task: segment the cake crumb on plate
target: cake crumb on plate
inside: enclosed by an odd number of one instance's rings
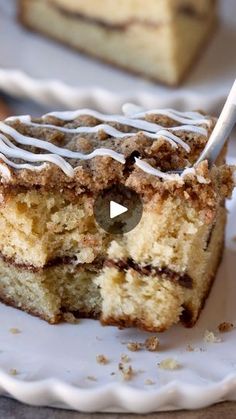
[[[135,352],[141,350],[143,345],[141,344],[143,343],[135,342],[129,342],[127,345],[127,349],[133,352]]]
[[[186,348],[186,351],[189,352],[194,352],[195,350],[195,348],[190,344],[188,344]]]
[[[15,376],[19,373],[18,372],[15,368],[11,368],[9,371],[9,374],[13,376]]]
[[[175,370],[180,368],[180,364],[174,359],[170,358],[166,358],[168,359],[165,359],[158,364],[160,369],[169,370]]]
[[[222,333],[231,331],[234,327],[233,323],[229,322],[223,322],[219,324],[218,327],[219,332],[221,332]]]
[[[134,377],[135,373],[131,365],[127,366],[126,367],[123,363],[119,363],[118,368],[122,375],[122,376],[125,381],[130,381]]]
[[[17,328],[10,328],[9,331],[10,333],[15,334],[20,334],[21,332],[22,331]]]
[[[123,363],[127,363],[130,362],[130,357],[129,356],[125,354],[121,354],[121,360]]]
[[[148,337],[145,341],[145,348],[149,351],[154,352],[158,350],[160,345],[160,342],[158,338],[156,337],[158,336],[150,336],[152,337]]]
[[[105,365],[109,363],[109,362],[108,358],[104,355],[102,354],[100,354],[96,356],[96,360],[98,364]]]
[[[153,385],[156,383],[154,381],[150,379],[146,379],[144,383],[146,385]]]
[[[204,342],[209,343],[218,343],[222,342],[222,339],[216,336],[212,331],[206,330],[204,334]]]

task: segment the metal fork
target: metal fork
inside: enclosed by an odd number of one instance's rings
[[[233,129],[236,122],[236,79],[227,99],[222,111],[213,131],[205,148],[201,154],[195,165],[196,166],[204,160],[208,160],[210,168],[214,164],[221,151]]]

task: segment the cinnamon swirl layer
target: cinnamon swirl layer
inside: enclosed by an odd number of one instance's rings
[[[61,264],[34,271],[25,267],[18,268],[12,263],[7,262],[0,258],[0,300],[8,304],[40,317],[45,320],[51,323],[56,323],[63,319],[63,313],[76,313],[77,316],[84,317],[98,317],[101,309],[101,298],[99,288],[93,281],[97,274],[97,266],[93,265],[82,265],[78,266],[67,264],[65,265]]]
[[[142,0],[135,0],[135,2],[124,0],[116,0],[115,13],[114,12],[114,4],[108,0],[78,0],[45,0],[51,3],[54,7],[60,9],[64,14],[67,13],[72,17],[80,16],[89,19],[93,19],[93,23],[98,23],[112,25],[118,29],[122,29],[131,24],[137,23],[150,25],[167,24],[181,13],[195,18],[204,19],[208,14],[213,12],[216,1],[214,0],[200,0],[197,2],[193,0],[179,0],[175,1],[170,5],[168,2],[160,0],[147,0],[144,7]]]
[[[122,260],[113,260],[109,259],[104,261],[104,266],[110,268],[115,268],[121,272],[126,272],[131,269],[141,275],[150,276],[151,278],[157,276],[163,279],[166,279],[175,283],[179,284],[185,288],[192,289],[193,285],[192,278],[188,274],[184,273],[179,273],[167,267],[159,267],[151,265],[142,265],[135,263],[132,259]]]
[[[197,10],[196,5],[198,3],[187,5],[182,5],[177,8],[174,15],[171,19],[163,20],[159,15],[156,21],[153,18],[147,19],[135,17],[131,18],[128,20],[119,22],[113,19],[114,13],[111,20],[108,20],[106,15],[99,17],[94,17],[94,14],[88,14],[81,12],[74,12],[67,8],[67,3],[62,5],[55,2],[55,9],[59,11],[64,16],[66,16],[71,19],[86,23],[87,24],[99,26],[104,29],[115,31],[127,31],[131,27],[137,25],[143,26],[147,26],[147,28],[153,28],[157,29],[163,25],[169,25],[174,18],[178,18],[180,16],[203,21],[208,18],[209,15],[209,10]],[[211,8],[210,12],[212,12]]]

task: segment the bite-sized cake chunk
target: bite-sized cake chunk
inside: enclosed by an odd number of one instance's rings
[[[88,0],[19,0],[20,18],[24,25],[86,53],[125,69],[152,79],[172,85],[178,84],[183,78],[199,53],[204,47],[216,23],[216,0],[144,0]]]
[[[196,321],[214,280],[222,254],[226,219],[225,198],[230,197],[234,184],[233,175],[234,169],[225,163],[226,147],[221,153],[214,167],[209,167],[207,161],[194,165],[207,142],[215,124],[215,119],[196,112],[178,112],[171,109],[144,111],[132,105],[125,105],[123,115],[106,115],[87,109],[70,112],[54,112],[37,119],[28,116],[12,117],[0,123],[0,298],[7,303],[39,316],[53,324],[61,320],[65,313],[101,319],[103,324],[111,324],[124,327],[135,326],[152,331],[162,331],[181,320],[186,326],[192,326]],[[94,208],[97,197],[107,189],[118,185],[128,188],[136,192],[142,201],[143,211],[139,222],[130,232],[120,230],[119,235],[104,230],[97,220]]]

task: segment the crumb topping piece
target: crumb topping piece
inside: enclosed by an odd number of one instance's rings
[[[143,346],[143,344],[138,342],[129,342],[127,345],[127,349],[130,351],[135,352],[141,350]]]
[[[126,381],[130,381],[134,377],[135,373],[131,365],[127,366],[122,363],[119,363],[118,368],[122,375],[122,378]]]
[[[145,341],[145,347],[148,351],[155,352],[159,349],[160,343],[159,338],[158,340],[157,336],[150,336],[152,337],[148,337]]]
[[[96,360],[98,364],[105,365],[109,363],[109,362],[108,358],[104,355],[102,354],[100,354],[96,356]]]
[[[221,332],[222,333],[231,331],[234,327],[233,323],[229,322],[221,322],[223,323],[219,324],[218,328],[219,332]]]
[[[130,357],[128,355],[124,354],[121,355],[121,360],[123,363],[127,363],[130,362]]]

